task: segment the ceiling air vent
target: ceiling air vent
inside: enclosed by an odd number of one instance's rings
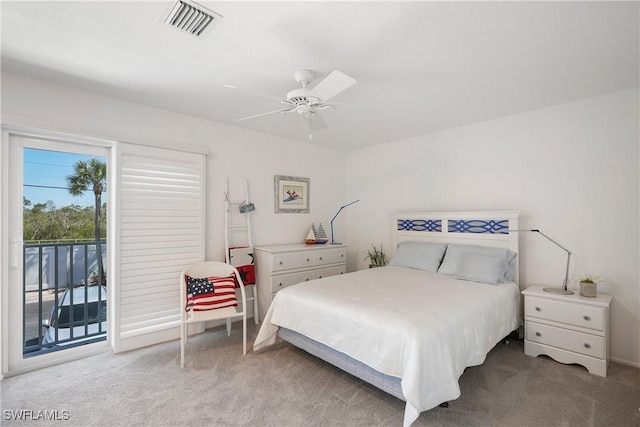
[[[223,17],[211,11],[196,3],[191,1],[180,0],[168,7],[168,13],[164,14],[164,22],[182,31],[186,32],[199,38],[207,28],[211,28],[214,21]]]

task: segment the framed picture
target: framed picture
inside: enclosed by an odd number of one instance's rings
[[[309,178],[294,177],[290,176],[274,175],[274,195],[275,213],[310,213],[310,199],[309,186],[310,182]]]

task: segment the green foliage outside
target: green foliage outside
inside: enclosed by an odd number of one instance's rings
[[[23,225],[24,229],[23,238],[26,243],[33,242],[49,242],[81,240],[88,241],[95,241],[95,207],[72,205],[58,208],[52,200],[45,203],[38,203],[34,205],[27,199],[23,197]],[[106,239],[106,216],[102,214],[100,224],[101,239]],[[106,212],[106,204],[102,204],[102,212]]]
[[[103,216],[101,215],[102,205],[101,198],[102,192],[106,190],[106,164],[98,159],[94,158],[88,161],[79,161],[74,164],[74,175],[68,176],[67,179],[70,194],[77,196],[81,195],[86,191],[91,189],[94,194],[95,201],[94,220],[94,234],[96,242],[101,239],[101,229],[105,229],[101,225],[100,221]]]
[[[38,203],[34,205],[27,199],[23,197],[23,225],[24,229],[23,238],[25,242],[42,241],[63,241],[86,240],[97,241],[106,238],[106,215],[101,214],[106,211],[106,207],[101,200],[102,194],[106,189],[106,163],[94,158],[88,161],[77,161],[74,166],[74,174],[67,177],[69,193],[75,196],[80,196],[86,191],[92,191],[94,195],[94,207],[85,207],[77,205],[64,206],[60,208],[56,207],[54,202]]]

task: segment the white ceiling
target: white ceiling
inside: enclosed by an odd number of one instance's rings
[[[450,2],[308,1],[289,2],[199,1],[204,6],[224,16],[204,37],[196,38],[172,28],[158,20],[171,1],[113,2],[79,1],[1,2],[2,71],[38,78],[145,105],[153,106],[300,141],[348,150],[410,137],[637,86],[639,82],[639,2]],[[329,128],[316,132],[310,142],[306,123],[294,114],[277,114],[240,122],[236,119],[282,108],[278,100],[256,95],[252,91],[279,99],[298,86],[292,75],[298,68],[315,70],[318,81],[337,69],[355,78],[358,83],[331,100],[342,104],[321,113]]]

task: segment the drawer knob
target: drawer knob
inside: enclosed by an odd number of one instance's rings
[[[541,337],[541,333],[539,332],[535,332],[535,334],[537,337]]]
[[[539,307],[535,307],[535,310],[539,312],[543,310]]]
[[[344,256],[344,254],[341,254],[341,258],[345,257]]]
[[[319,256],[319,260],[322,260],[324,258],[320,257]]]
[[[588,343],[584,343],[584,347],[588,349],[592,348],[590,347],[592,346]]]
[[[322,276],[319,276],[319,278],[322,278]]]
[[[308,258],[307,257],[306,262],[309,262],[311,260]],[[321,258],[320,257],[320,259],[321,259]]]
[[[279,283],[278,286],[281,287],[282,287],[282,283]]]
[[[283,265],[283,261],[281,261],[280,260],[279,265]]]
[[[306,278],[305,281],[309,281],[309,278]]]
[[[584,315],[583,318],[585,321],[589,321],[591,320],[590,316],[586,315]]]

